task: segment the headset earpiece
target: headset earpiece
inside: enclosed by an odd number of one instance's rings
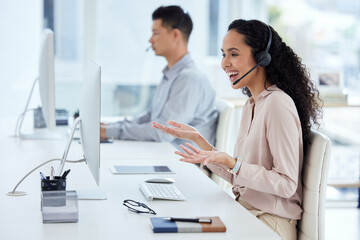
[[[187,12],[184,12],[178,23],[172,26],[174,30],[175,29],[179,29],[180,31],[180,27],[182,23],[183,23],[185,19],[188,14]]]
[[[260,52],[256,54],[256,62],[259,66],[264,67],[268,66],[270,64],[271,60],[271,55],[266,51],[260,51]]]
[[[269,37],[267,45],[265,50],[263,51],[258,52],[255,57],[256,62],[259,66],[264,67],[268,66],[270,64],[271,60],[271,56],[269,52],[270,46],[271,46],[272,38],[272,33],[271,28],[267,25],[268,31],[269,33]]]

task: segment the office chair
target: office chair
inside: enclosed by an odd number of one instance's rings
[[[215,105],[219,113],[218,123],[217,125],[216,140],[215,147],[220,150],[225,152],[231,155],[233,155],[233,146],[235,143],[231,141],[230,137],[233,131],[234,131],[233,124],[233,118],[235,107],[234,103],[231,102],[220,98],[216,98],[215,103]]]
[[[302,178],[303,186],[303,201],[302,205],[303,209],[302,218],[298,222],[297,228],[298,232],[298,240],[321,240],[325,239],[324,234],[325,209],[326,191],[328,173],[330,161],[331,143],[329,138],[323,134],[316,131],[312,130],[311,135],[311,143],[308,147],[306,156],[304,157]]]
[[[233,117],[235,109],[235,105],[231,102],[220,98],[216,98],[215,105],[219,113],[216,136],[216,140],[215,147],[219,150],[223,151],[229,154],[229,155],[233,155],[233,147],[235,142],[231,141],[231,136],[234,130],[233,123]],[[210,174],[213,181],[223,188],[226,188],[227,182],[221,178],[214,174]]]

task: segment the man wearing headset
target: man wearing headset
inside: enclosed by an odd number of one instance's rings
[[[167,65],[163,70],[163,78],[158,86],[150,108],[145,114],[132,120],[126,120],[114,123],[106,124],[102,124],[101,129],[101,139],[112,138],[126,140],[155,141],[167,141],[171,142],[176,146],[184,143],[184,140],[179,139],[152,128],[152,122],[159,122],[166,125],[167,120],[174,120],[178,122],[186,123],[191,126],[196,127],[199,131],[211,144],[215,144],[216,127],[218,115],[214,105],[215,99],[215,92],[206,76],[195,66],[187,47],[189,38],[193,25],[189,14],[184,12],[179,6],[161,6],[153,12],[152,17],[153,22],[152,27],[152,35],[149,41],[153,50],[157,56],[162,56],[167,60]]]

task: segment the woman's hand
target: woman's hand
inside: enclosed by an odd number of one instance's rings
[[[196,142],[201,136],[201,134],[194,128],[188,125],[179,123],[174,121],[168,121],[169,126],[170,125],[174,127],[172,128],[168,127],[156,122],[152,122],[152,127],[156,128],[160,130],[177,138],[179,138],[190,141]]]
[[[192,163],[202,163],[205,165],[209,163],[219,164],[223,164],[229,168],[233,168],[235,165],[236,161],[235,159],[224,152],[216,151],[207,151],[201,150],[192,145],[186,142],[186,146],[182,145],[179,146],[186,152],[180,152],[178,151],[174,152],[184,158],[179,159],[182,161]]]
[[[180,138],[186,140],[191,141],[197,144],[200,148],[204,150],[211,151],[214,147],[209,143],[207,141],[196,129],[186,124],[182,124],[174,121],[168,121],[169,126],[170,125],[174,127],[172,128],[163,125],[156,122],[152,122],[152,127],[156,128],[160,130],[177,138]]]

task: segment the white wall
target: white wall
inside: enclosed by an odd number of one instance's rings
[[[42,5],[40,0],[16,0],[12,1],[0,0],[0,85],[0,116],[17,116],[23,109],[33,81],[36,76],[37,68],[37,62],[33,61],[37,58],[40,42],[42,20]]]

